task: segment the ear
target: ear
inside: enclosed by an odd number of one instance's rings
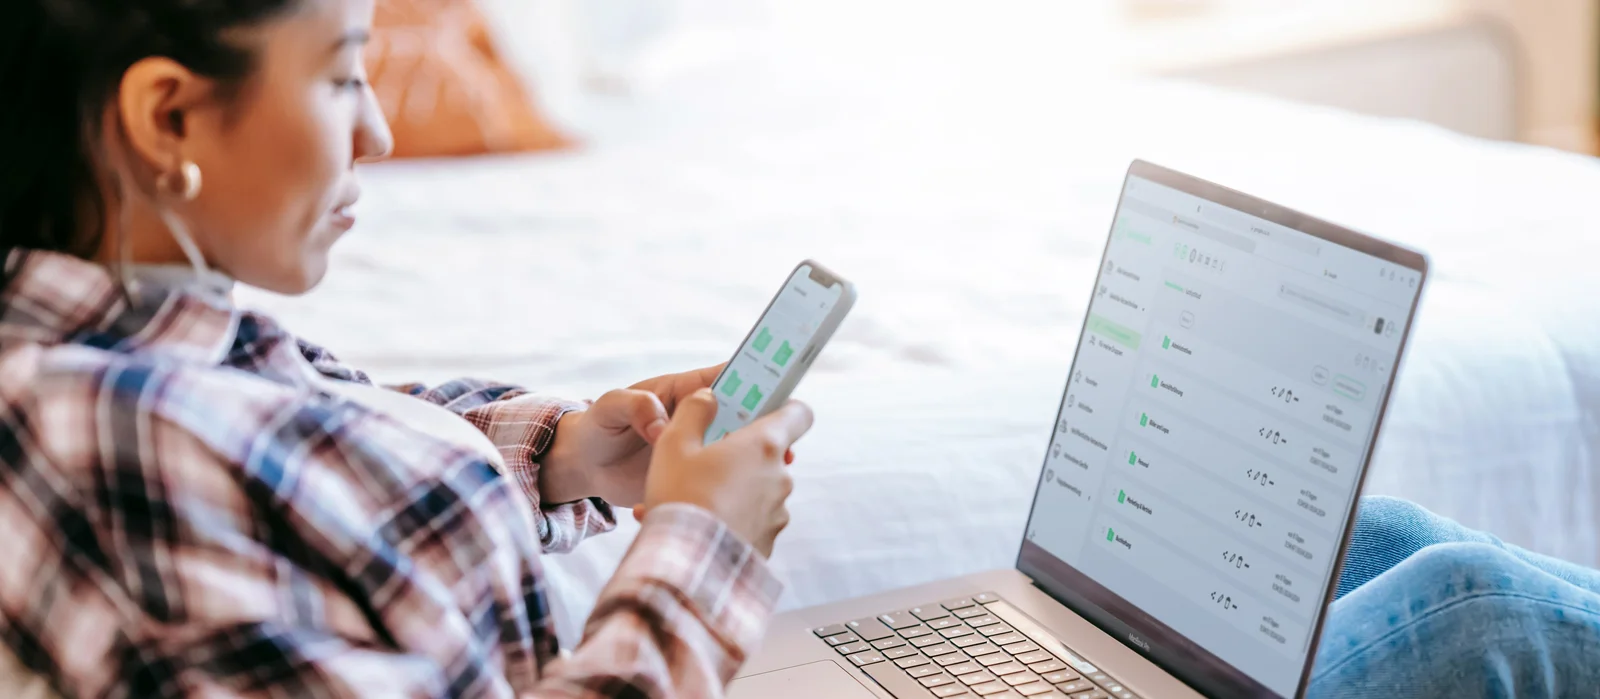
[[[190,113],[205,104],[212,91],[213,81],[196,74],[172,59],[163,57],[148,57],[133,64],[123,75],[119,88],[116,108],[133,158],[137,160],[137,164],[157,173],[170,172],[184,160],[185,142],[189,137]]]

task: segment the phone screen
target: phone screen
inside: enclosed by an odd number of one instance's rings
[[[831,287],[825,287],[812,278],[812,266],[803,264],[797,268],[774,299],[763,317],[758,321],[713,387],[719,406],[717,415],[706,434],[706,443],[717,441],[761,415],[773,393],[790,373],[802,365],[819,328],[830,315],[843,296],[844,284],[836,281]]]

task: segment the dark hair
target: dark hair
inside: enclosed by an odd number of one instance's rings
[[[8,105],[0,109],[0,251],[24,246],[91,257],[100,245],[107,206],[96,178],[103,114],[128,69],[143,58],[165,56],[226,86],[238,84],[253,71],[254,58],[249,49],[227,39],[228,30],[259,23],[291,9],[300,0],[0,0],[0,93]]]

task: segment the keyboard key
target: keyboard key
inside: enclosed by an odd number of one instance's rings
[[[858,666],[863,666],[881,662],[885,660],[882,654],[874,651],[865,652],[847,656],[850,661]]]
[[[1096,683],[1103,686],[1111,684],[1119,684],[1104,673],[1100,672],[1087,671],[1084,676]]]
[[[1014,629],[1003,623],[999,623],[982,627],[979,632],[986,636],[991,636],[1001,635],[1014,632]]]
[[[893,631],[875,618],[867,618],[851,621],[847,623],[849,629],[865,640],[872,641],[893,637]]]
[[[876,649],[883,650],[902,646],[906,645],[906,641],[896,636],[873,641],[871,645]]]
[[[1078,674],[1070,670],[1059,670],[1057,671],[1046,671],[1040,674],[1044,680],[1053,684],[1062,684],[1081,679]]]
[[[899,658],[893,661],[897,666],[903,669],[907,669],[919,666],[926,665],[930,663],[929,659],[920,655],[916,655]]]
[[[958,647],[963,647],[973,646],[985,643],[986,639],[978,635],[969,635],[950,640],[951,643]]]
[[[920,622],[907,611],[901,611],[881,615],[877,617],[878,620],[892,629],[899,630],[904,628],[918,625]]]
[[[910,639],[930,634],[934,632],[925,626],[920,624],[914,625],[902,628],[897,628],[897,630],[903,638]]]
[[[923,648],[922,652],[930,657],[934,657],[956,652],[954,647],[948,644],[938,644]]]
[[[979,637],[966,637],[959,639],[951,642],[960,647],[962,647],[965,653],[975,657],[1001,652],[999,648],[989,643],[983,643],[978,645],[966,646],[961,645],[962,641],[974,639],[983,640]]]
[[[1031,664],[1037,662],[1043,662],[1053,658],[1048,652],[1040,651],[1032,651],[1034,652],[1025,653],[1015,656],[1017,661],[1026,664]]]
[[[1057,689],[1069,695],[1095,689],[1093,685],[1086,680],[1080,679],[1058,685]]]
[[[823,639],[830,645],[835,646],[860,641],[860,639],[852,633],[846,633],[830,636]]]
[[[1002,675],[991,667],[991,671],[1000,676],[1003,681],[1012,686],[1018,686],[1040,681],[1040,677],[1033,673],[1025,670],[1015,673]]]
[[[995,676],[987,672],[979,671],[979,672],[963,674],[956,679],[969,686],[995,681]]]
[[[1029,640],[1024,635],[1014,632],[1009,633],[989,636],[990,642],[1000,645],[1005,645]]]
[[[958,652],[940,656],[934,659],[936,663],[942,666],[952,666],[968,661],[967,656]]]
[[[1008,690],[1009,686],[997,681],[970,686],[971,691],[980,696],[995,694]]]
[[[1070,695],[1070,699],[1109,699],[1108,695],[1102,691],[1098,690],[1091,690],[1093,691],[1081,692],[1077,694]]]
[[[813,632],[819,637],[824,638],[843,634],[849,631],[845,626],[838,624],[816,628]]]
[[[931,634],[915,638],[910,641],[911,645],[919,648],[944,643],[945,639],[940,636]]]
[[[873,650],[870,644],[863,642],[850,643],[842,644],[834,647],[840,654],[849,655]]]
[[[986,592],[974,596],[973,599],[977,604],[987,604],[1000,601],[999,596],[993,593]]]
[[[940,606],[934,605],[929,606],[915,607],[910,610],[911,614],[917,618],[925,622],[937,619],[944,618],[949,616],[949,612]]]
[[[980,627],[1000,623],[1000,619],[988,614],[970,618],[966,620],[967,624],[974,627]]]
[[[1134,694],[1125,688],[1116,692],[1111,692],[1111,696],[1117,699],[1140,699]]]
[[[906,671],[912,678],[918,678],[938,673],[944,670],[942,667],[931,663],[912,668],[906,669]]]
[[[980,671],[984,669],[982,665],[969,661],[946,667],[946,671],[953,675],[962,675]]]
[[[1023,665],[1015,662],[1009,662],[995,665],[988,667],[989,671],[999,676],[1003,676],[1018,673],[1022,673],[1027,671]]]
[[[1011,657],[1003,653],[989,654],[991,655],[976,656],[977,661],[986,666],[992,666],[1012,662]]]
[[[931,691],[935,696],[941,699],[960,695],[967,693],[967,688],[959,683],[933,688]]]
[[[956,617],[964,619],[974,617],[987,615],[988,611],[984,608],[980,606],[974,606],[965,608],[953,610],[953,613]]]
[[[958,626],[956,627],[951,627],[939,630],[939,634],[948,639],[956,638],[973,634],[974,630],[965,626]]]
[[[970,598],[960,598],[943,602],[940,606],[953,611],[966,608],[972,608],[977,604]]]
[[[1015,688],[1018,693],[1027,696],[1032,696],[1052,692],[1053,690],[1051,685],[1041,682],[1034,682],[1034,683],[1017,686]]]
[[[1018,643],[1008,644],[1002,644],[1002,649],[1011,654],[1018,655],[1040,650],[1038,645],[1030,641],[1023,641]]]
[[[921,678],[917,681],[924,686],[930,688],[955,683],[955,679],[949,675],[939,674]]]
[[[903,646],[882,651],[885,658],[893,660],[917,654],[917,649],[907,646]]]
[[[1031,664],[1030,669],[1039,674],[1063,672],[1069,676],[1059,681],[1065,681],[1068,679],[1075,679],[1078,675],[1070,671],[1065,664],[1058,660],[1052,660],[1039,663]]]
[[[953,617],[947,617],[933,620],[927,623],[928,627],[937,630],[961,625],[961,620]]]

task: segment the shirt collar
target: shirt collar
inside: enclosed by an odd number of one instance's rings
[[[240,316],[231,299],[231,281],[218,275],[202,276],[187,268],[147,267],[130,268],[131,283],[126,286],[107,267],[65,254],[17,249],[8,253],[0,281],[0,351],[24,343],[48,345],[80,344],[122,353],[152,353],[188,362],[219,364],[233,345]]]

